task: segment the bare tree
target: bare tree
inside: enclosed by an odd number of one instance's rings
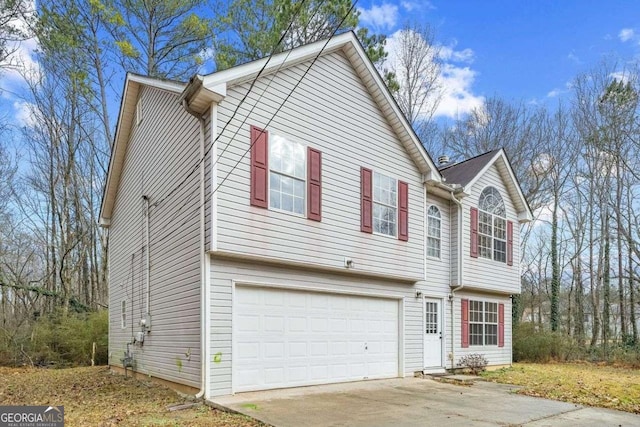
[[[399,87],[393,94],[401,110],[419,135],[421,130],[428,127],[430,123],[442,97],[440,46],[436,44],[434,32],[429,25],[406,24],[404,28],[395,33],[387,42],[390,53],[385,64],[395,75]]]

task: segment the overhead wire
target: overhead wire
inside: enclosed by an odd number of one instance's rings
[[[266,131],[273,120],[295,91],[322,54],[329,43],[333,38],[344,22],[354,9],[359,0],[355,0],[352,4],[348,11],[342,18],[338,25],[334,28],[331,34],[327,39],[320,50],[313,59],[302,75],[271,117],[265,126],[261,130],[261,134]],[[250,144],[233,166],[211,192],[207,196],[202,204],[198,204],[197,209],[201,208],[210,202],[212,196],[216,193],[251,150],[255,144],[256,138]],[[168,233],[155,239],[151,240],[150,244],[156,245],[167,239],[175,232],[183,227],[191,218],[186,218],[183,222]],[[228,144],[234,140],[232,138]]]
[[[221,152],[217,154],[216,158],[211,166],[212,169],[217,165],[219,160],[224,154],[235,139],[239,131],[244,125],[247,119],[253,112],[262,99],[265,94],[291,54],[292,48],[286,52],[285,57],[271,77],[267,84],[251,107],[247,114],[245,114],[241,124],[237,126],[235,131]],[[271,58],[281,42],[286,38],[286,31],[281,37],[278,43],[258,74],[253,80],[249,88],[225,125],[216,138],[212,141],[204,155],[197,164],[199,165],[205,159],[215,145],[216,142],[220,139],[238,111],[241,105],[245,102],[255,85],[262,72],[264,71]],[[164,231],[182,211],[198,188],[196,187],[184,197],[180,207],[164,225],[158,232]],[[306,24],[309,25],[315,18],[318,12],[320,11],[326,0],[322,0]],[[288,26],[287,31],[291,28],[292,24],[299,13],[305,0],[298,4],[300,5],[295,15]],[[338,26],[342,25],[343,20]]]
[[[303,4],[308,0],[301,0],[298,7],[287,28],[283,33],[275,46],[272,50],[265,63],[252,81],[249,88],[229,119],[225,124],[219,135],[208,147],[204,154],[177,186],[172,189],[165,195],[151,205],[153,207],[157,207],[163,203],[172,195],[181,188],[198,169],[201,164],[205,160],[220,136],[223,133],[234,118],[242,105],[248,97],[257,81],[264,71],[274,55],[278,52],[279,47],[285,39],[288,33],[292,27],[298,15],[302,9]]]

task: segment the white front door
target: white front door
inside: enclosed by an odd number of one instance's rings
[[[442,311],[441,313],[442,304],[440,299],[424,298],[424,368],[437,367],[442,367],[442,346],[444,341],[442,332]]]

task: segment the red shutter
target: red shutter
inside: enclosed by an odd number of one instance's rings
[[[500,347],[504,347],[504,304],[500,303],[498,307],[498,346]]]
[[[267,208],[268,174],[268,132],[252,125],[250,129],[251,137],[251,178],[250,201],[251,205],[260,207]]]
[[[398,199],[399,203],[398,218],[398,239],[404,241],[408,241],[408,185],[406,182],[398,181]]]
[[[461,339],[462,337],[461,344],[462,348],[466,348],[469,347],[469,320],[468,316],[469,312],[469,301],[466,299],[461,299]]]
[[[471,207],[471,224],[470,247],[470,251],[471,257],[478,258],[478,209]]]
[[[511,221],[507,221],[507,264],[510,266],[514,265],[513,264],[513,222]]]
[[[312,220],[321,221],[321,161],[322,153],[319,151],[309,147],[307,151],[307,179],[307,217]]]
[[[365,168],[361,168],[361,232],[373,233],[372,220],[372,170]]]

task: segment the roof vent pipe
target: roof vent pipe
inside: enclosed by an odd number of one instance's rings
[[[438,157],[438,164],[441,166],[448,164],[450,160],[448,155],[442,155]]]

